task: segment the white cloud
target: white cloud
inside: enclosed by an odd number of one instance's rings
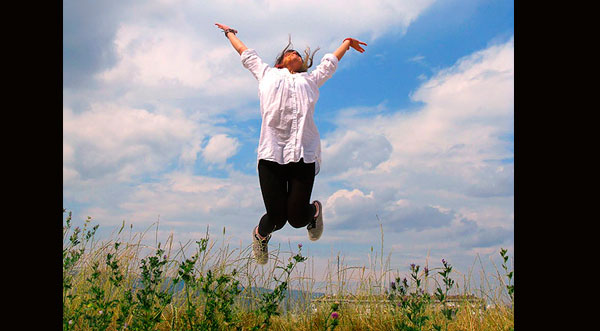
[[[328,197],[324,206],[324,211],[323,215],[327,218],[327,223],[333,225],[352,221],[357,222],[362,221],[367,222],[367,218],[375,218],[375,213],[376,201],[372,192],[365,194],[361,191],[357,189],[351,191],[344,189],[342,189],[337,191]]]
[[[177,93],[183,93],[189,97],[200,94],[207,96],[224,96],[233,94],[248,101],[256,98],[256,81],[242,66],[238,55],[214,23],[227,24],[239,30],[238,36],[248,47],[256,49],[264,61],[272,64],[277,54],[286,45],[288,33],[292,34],[294,46],[302,49],[308,45],[321,48],[321,56],[336,49],[344,38],[350,36],[372,41],[386,33],[404,31],[417,16],[432,4],[434,0],[392,1],[387,0],[329,1],[304,0],[300,1],[234,1],[214,3],[178,2],[176,6],[170,2],[160,1],[141,4],[125,4],[123,10],[114,10],[112,16],[104,20],[117,26],[114,40],[115,66],[97,72],[96,76],[100,83],[128,89],[132,93],[144,93],[136,90],[142,86],[164,96],[173,96]]]
[[[157,214],[165,225],[178,228],[178,232],[182,234],[204,228],[208,225],[213,229],[225,226],[229,229],[230,233],[245,234],[247,229],[256,224],[264,212],[264,208],[257,181],[255,177],[234,172],[230,174],[229,178],[214,178],[181,172],[172,172],[163,176],[160,181],[152,183],[142,183],[123,195],[124,199],[119,204],[120,213],[127,222],[143,224],[150,224],[156,220]]]
[[[174,231],[178,240],[185,240],[200,232],[204,232],[209,225],[213,235],[225,226],[234,239],[247,239],[250,227],[256,225],[265,211],[258,182],[255,176],[231,172],[228,178],[216,178],[192,174],[188,172],[175,171],[164,174],[155,180],[131,185],[115,183],[108,183],[98,180],[79,181],[64,190],[70,201],[86,202],[87,203],[74,214],[77,220],[88,215],[93,217],[95,223],[102,225],[103,231],[107,231],[120,224],[123,220],[128,224],[135,225],[139,231],[160,220],[161,228]]]
[[[377,235],[379,223],[383,224],[386,233],[394,235],[395,248],[402,251],[401,257],[420,256],[432,249],[435,256],[474,256],[479,252],[489,252],[512,240],[513,224],[513,188],[514,172],[512,142],[502,137],[513,135],[514,102],[514,48],[512,39],[506,43],[494,45],[459,60],[454,66],[442,71],[426,82],[412,94],[413,100],[422,102],[423,106],[410,112],[399,111],[395,113],[377,111],[378,105],[370,111],[343,110],[334,122],[338,129],[323,138],[323,176],[317,180],[335,183],[341,182],[347,188],[330,192],[324,212],[329,230],[334,229],[333,238],[342,231],[343,237],[356,243],[372,242]],[[365,165],[362,160],[376,160],[372,165]],[[319,187],[334,187],[322,182]]]
[[[356,230],[359,237],[362,230],[375,228],[382,224],[394,232],[402,232],[408,230],[421,230],[441,227],[449,225],[455,214],[448,209],[438,206],[421,206],[415,203],[402,199],[395,201],[389,201],[376,195],[373,191],[366,194],[357,189],[351,191],[343,189],[337,191],[328,198],[324,210],[324,216],[327,216],[327,224],[338,230]]]
[[[322,141],[323,154],[328,156],[323,165],[323,173],[326,175],[339,173],[354,168],[369,169],[373,169],[382,162],[387,160],[392,152],[392,146],[384,135],[364,130],[351,128],[351,129],[329,137]]]
[[[502,138],[513,133],[514,87],[514,53],[513,40],[504,44],[492,46],[458,61],[456,65],[439,73],[420,87],[413,95],[413,100],[423,102],[422,108],[412,112],[397,112],[390,115],[354,115],[347,111],[335,121],[339,129],[324,138],[323,169],[347,169],[340,173],[332,172],[333,178],[349,182],[353,185],[370,190],[390,186],[403,190],[409,185],[411,190],[445,190],[479,196],[512,195],[513,164],[503,164],[502,160],[513,158],[512,142]],[[362,166],[362,160],[370,160],[375,159],[375,167]],[[351,151],[358,153],[355,158]]]
[[[186,142],[193,139],[199,133],[194,123],[186,119],[181,112],[175,111],[169,114],[156,114],[143,109],[138,109],[110,104],[94,104],[91,110],[81,113],[75,113],[66,107],[63,111],[63,135],[64,165],[70,174],[76,173],[84,179],[109,177],[123,181],[128,181],[134,176],[150,172],[155,172],[165,168],[172,158],[177,158]]]
[[[198,155],[201,151],[201,145],[202,141],[200,136],[196,138],[191,140],[186,143],[183,147],[180,156],[180,164],[185,168],[189,168],[194,165]]]
[[[225,163],[227,159],[234,155],[237,151],[240,145],[237,139],[229,137],[224,134],[219,134],[210,138],[208,143],[202,152],[204,158],[207,162],[212,163]]]
[[[462,120],[477,121],[493,119],[497,117],[506,118],[508,113],[512,112],[514,101],[514,44],[512,38],[509,42],[492,46],[461,59],[453,66],[440,72],[417,90],[412,96],[413,100],[435,105],[428,110],[443,120],[457,121]]]
[[[241,74],[241,69],[230,71],[228,75],[223,75],[222,71],[227,65],[234,66],[233,50],[230,45],[225,44],[208,46],[210,40],[203,40],[201,36],[190,34],[175,27],[150,27],[138,24],[122,24],[117,32],[115,39],[116,51],[120,59],[116,66],[106,71],[99,73],[97,77],[106,84],[123,83],[139,85],[151,88],[161,87],[169,89],[176,89],[187,88],[191,91],[200,90],[209,94],[214,93],[223,94],[227,92],[222,88],[227,86],[229,90],[243,89],[252,83],[251,77]]]

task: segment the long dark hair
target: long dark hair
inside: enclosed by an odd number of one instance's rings
[[[282,64],[284,56],[289,53],[294,52],[303,59],[303,63],[301,69],[297,72],[305,72],[312,66],[313,62],[313,58],[315,54],[320,48],[318,47],[310,54],[310,47],[307,46],[304,52],[306,56],[302,57],[299,52],[291,48],[292,46],[291,35],[289,35],[289,40],[287,45],[279,55],[276,60],[275,65],[276,68],[283,68]]]

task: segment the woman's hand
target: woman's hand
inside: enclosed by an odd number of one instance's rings
[[[351,47],[358,51],[358,52],[363,53],[365,50],[359,45],[364,45],[366,46],[367,44],[356,39],[352,38],[346,38],[338,48],[337,50],[332,53],[339,59],[337,60],[341,60],[347,50]]]
[[[226,25],[218,23],[215,23],[215,25],[224,31],[228,29],[230,29],[230,27]]]
[[[234,31],[225,35],[230,41],[235,50],[240,54],[248,48],[236,37],[237,30],[233,29],[226,25],[218,23],[215,23],[216,26],[224,31],[230,29]]]
[[[347,38],[343,41],[347,41],[346,40],[350,41],[349,47],[351,47],[358,51],[358,52],[363,53],[365,50],[359,45],[363,45],[367,46],[367,44],[356,39],[352,38]]]

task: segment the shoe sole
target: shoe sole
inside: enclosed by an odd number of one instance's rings
[[[310,231],[312,230],[308,230],[308,234],[309,240],[313,241],[317,241],[321,236],[323,232],[323,210],[321,202],[317,200],[315,200],[319,206],[319,215],[317,218],[316,223],[316,227],[313,229],[319,229],[317,233],[313,232]]]

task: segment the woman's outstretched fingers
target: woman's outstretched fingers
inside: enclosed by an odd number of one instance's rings
[[[367,44],[363,42],[359,41],[355,39],[351,39],[351,44],[349,45],[358,51],[362,53],[365,51],[360,45],[364,45],[367,46]]]
[[[223,30],[229,29],[229,27],[225,25],[219,23],[215,23],[216,26]]]
[[[352,38],[348,38],[344,39],[347,40],[350,42],[349,46],[362,53],[365,51],[360,45],[364,45],[366,46],[367,44],[356,39]]]

